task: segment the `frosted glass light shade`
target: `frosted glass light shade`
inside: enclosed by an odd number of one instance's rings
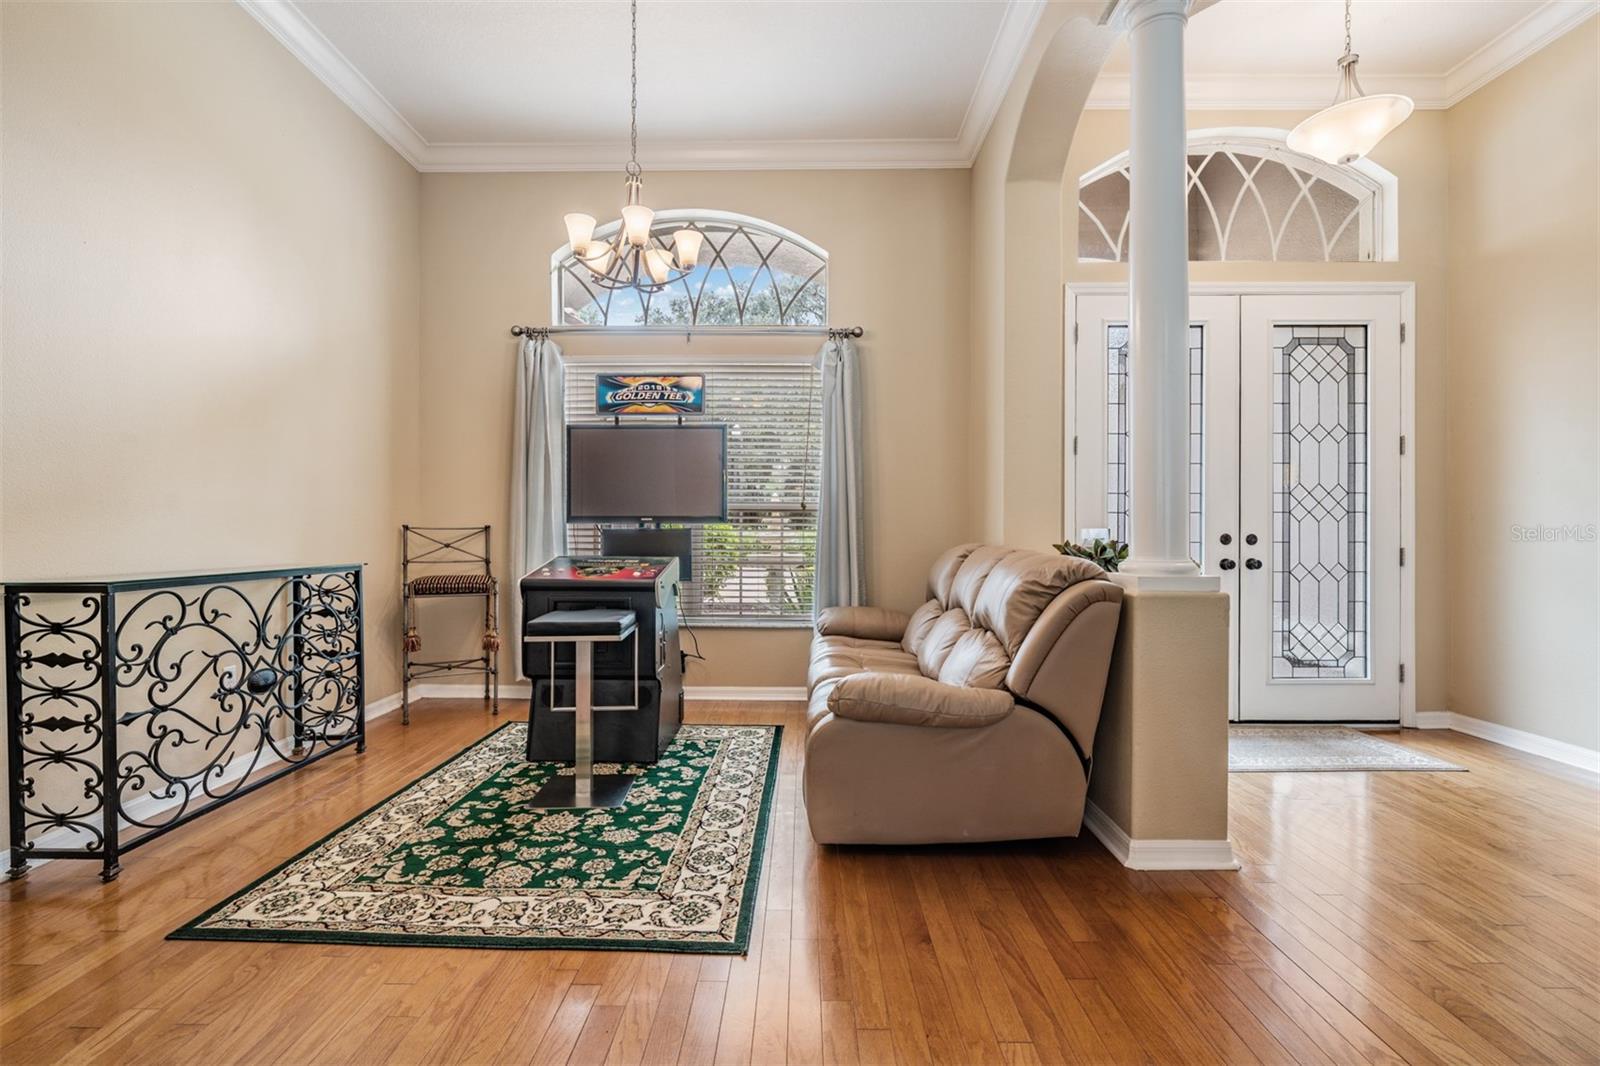
[[[697,265],[699,252],[702,244],[703,235],[700,231],[692,229],[679,229],[674,232],[674,250],[677,263],[681,269],[692,269]]]
[[[1354,98],[1330,106],[1302,121],[1288,134],[1287,147],[1333,164],[1348,164],[1363,157],[1413,112],[1414,104],[1410,98],[1399,94],[1374,94]]]
[[[584,245],[579,252],[579,257],[587,268],[592,272],[598,275],[605,275],[610,269],[612,263],[613,253],[611,245],[607,242],[592,240]]]
[[[641,204],[630,204],[621,208],[625,238],[633,246],[642,246],[647,242],[654,215],[653,210]]]
[[[569,213],[564,216],[564,221],[569,239],[569,247],[579,253],[592,239],[597,220],[592,216],[582,213]]]
[[[648,248],[643,254],[644,265],[653,282],[658,284],[666,282],[671,274],[671,263],[669,255],[663,248]]]

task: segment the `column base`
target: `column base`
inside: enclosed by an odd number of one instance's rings
[[[1202,574],[1198,566],[1189,558],[1178,560],[1152,559],[1131,559],[1116,573],[1110,575],[1111,579],[1122,586],[1150,591],[1216,591],[1220,589],[1220,578]]]

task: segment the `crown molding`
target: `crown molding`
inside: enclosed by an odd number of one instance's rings
[[[1029,43],[1047,5],[1043,0],[1008,0],[1002,20],[984,64],[960,127],[956,143],[956,154],[965,159],[963,166],[970,166],[977,156],[1018,70]]]
[[[1447,106],[1453,106],[1480,88],[1586,21],[1600,11],[1600,0],[1551,0],[1448,71],[1443,78]]]
[[[1185,78],[1185,97],[1187,110],[1317,110],[1331,103],[1339,80],[1331,62],[1327,75],[1238,76],[1218,75],[1198,75]],[[1436,109],[1449,106],[1442,94],[1442,78],[1423,76],[1400,76],[1363,80],[1369,92],[1395,92],[1410,96],[1419,109]],[[1124,74],[1103,74],[1096,80],[1085,107],[1096,110],[1126,110],[1130,102],[1130,78]]]
[[[429,145],[418,132],[316,27],[289,0],[235,0],[238,4],[259,23],[412,166],[419,169]]]
[[[973,161],[956,139],[928,139],[924,140],[710,141],[641,146],[641,155],[648,171],[811,169],[966,168]],[[626,143],[430,143],[413,165],[421,172],[605,171],[622,168],[629,156]]]
[[[1400,75],[1363,78],[1369,92],[1397,92],[1411,97],[1419,109],[1447,109],[1593,16],[1600,8],[1600,0],[1550,0],[1442,75]],[[1337,73],[1330,61],[1327,74],[1267,76],[1231,75],[1199,75],[1185,78],[1186,105],[1189,110],[1315,110],[1329,105],[1337,85]],[[1127,109],[1130,97],[1130,82],[1127,74],[1102,74],[1092,89],[1086,107],[1090,109]]]
[[[1046,5],[1045,0],[1009,0],[956,137],[947,139],[744,141],[700,141],[645,147],[649,170],[871,169],[970,168],[992,124]],[[616,169],[627,161],[626,143],[470,143],[428,142],[290,0],[235,0],[245,10],[419,172],[595,171]]]

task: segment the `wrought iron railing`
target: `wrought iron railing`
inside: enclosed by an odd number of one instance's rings
[[[365,750],[362,567],[358,564],[85,581],[8,583],[4,598],[11,878],[27,873],[29,859],[82,858],[101,860],[103,881],[117,877],[121,853],[148,842],[214,808],[347,746]]]

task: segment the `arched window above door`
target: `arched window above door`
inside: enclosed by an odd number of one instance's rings
[[[1187,165],[1190,261],[1274,261],[1353,262],[1397,260],[1397,180],[1391,173],[1365,159],[1349,166],[1332,165],[1292,151],[1285,146],[1286,131],[1256,128],[1201,130],[1190,133]],[[1078,256],[1081,262],[1127,260],[1130,188],[1128,153],[1122,153],[1085,174],[1079,181]]]
[[[732,213],[695,209],[658,211],[653,222],[650,244],[671,251],[673,230],[689,227],[705,234],[697,266],[687,277],[656,294],[642,294],[634,289],[608,290],[598,287],[567,245],[552,255],[553,321],[568,326],[614,327],[619,326],[824,326],[828,323],[826,251],[802,237],[766,221]],[[616,220],[595,230],[596,238],[612,237],[621,223]]]

